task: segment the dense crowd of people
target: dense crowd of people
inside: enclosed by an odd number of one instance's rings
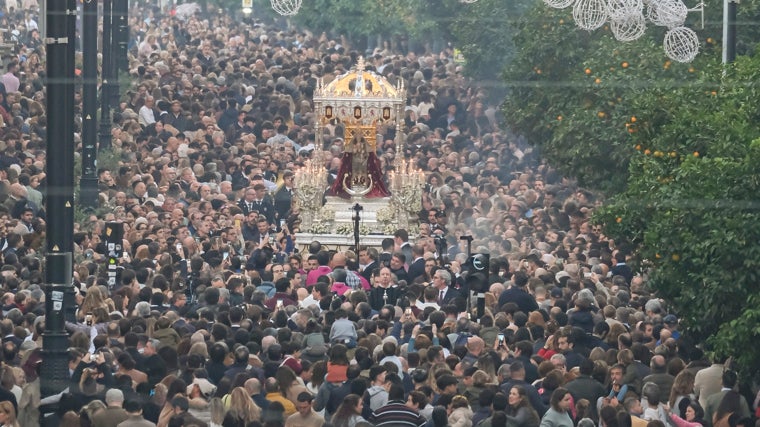
[[[74,277],[76,307],[68,318],[70,384],[60,395],[40,396],[41,337],[44,330],[43,256],[45,249],[45,55],[34,17],[40,12],[35,1],[4,1],[5,41],[15,47],[0,89],[0,282],[3,286],[0,426],[27,426],[45,424],[67,426],[329,426],[692,427],[752,426],[760,398],[749,404],[737,387],[740,381],[725,354],[707,361],[699,344],[681,336],[677,314],[648,290],[645,278],[626,265],[631,249],[614,244],[590,218],[600,201],[544,163],[519,136],[508,132],[486,90],[464,77],[451,52],[398,52],[386,46],[359,53],[345,40],[200,12],[187,16],[136,3],[130,11],[130,85],[112,118],[112,154],[100,153],[99,188],[101,208],[74,225]],[[391,171],[397,155],[413,161],[427,175],[418,228],[399,229],[378,248],[362,246],[356,251],[297,241],[300,228],[298,206],[293,202],[294,172],[308,159],[321,162],[334,180],[344,145],[341,123],[324,123],[324,146],[315,151],[313,94],[318,76],[327,82],[347,71],[365,54],[368,68],[408,88],[405,151],[397,153],[391,128],[379,137],[378,153],[384,173]],[[124,233],[118,280],[109,284],[105,223],[121,222]],[[481,284],[471,280],[465,236],[472,236],[472,252],[490,254],[490,264]],[[482,313],[470,294],[474,287],[482,288]]]

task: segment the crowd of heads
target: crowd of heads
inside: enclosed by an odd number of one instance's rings
[[[111,151],[103,152],[98,176],[100,209],[76,221],[73,240],[75,305],[68,310],[70,384],[56,406],[62,423],[92,422],[112,407],[123,417],[143,417],[161,425],[284,425],[290,415],[323,418],[336,426],[405,423],[438,425],[538,425],[541,417],[569,415],[570,424],[616,426],[640,419],[672,423],[669,412],[690,421],[730,425],[747,425],[738,395],[707,404],[708,393],[720,392],[721,384],[696,373],[709,366],[697,344],[681,336],[678,319],[629,266],[630,248],[615,244],[591,218],[601,200],[545,164],[521,137],[510,132],[485,88],[465,77],[451,50],[429,53],[380,47],[359,52],[349,41],[216,13],[177,14],[135,2],[129,14],[130,35],[127,88],[111,119]],[[4,41],[15,47],[0,89],[0,210],[3,358],[2,387],[18,395],[10,407],[0,401],[0,416],[34,421],[40,411],[28,394],[39,390],[40,338],[44,330],[45,176],[46,161],[45,54],[36,26],[37,4],[6,2]],[[378,129],[377,153],[384,173],[390,172],[398,155],[414,163],[427,176],[417,226],[398,230],[378,247],[330,248],[317,241],[298,242],[299,212],[293,201],[294,173],[308,159],[321,163],[335,180],[343,149],[343,125],[335,120],[316,127],[312,100],[318,76],[328,82],[353,67],[362,55],[368,69],[408,88],[403,152],[396,152],[394,127]],[[472,283],[468,252],[490,254],[490,264],[480,283]],[[121,223],[123,253],[110,254],[106,223]],[[75,143],[81,152],[81,97],[77,91]],[[730,389],[737,383],[730,370],[717,377]],[[118,275],[109,277],[107,259],[118,260]]]

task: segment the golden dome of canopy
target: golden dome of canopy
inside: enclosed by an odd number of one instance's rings
[[[365,70],[365,65],[363,57],[359,57],[357,65],[348,72],[337,77],[328,84],[323,86],[320,79],[315,95],[315,99],[320,98],[324,99],[351,98],[357,99],[361,98],[399,100],[403,101],[405,97],[403,84],[395,86],[382,76],[372,71]]]

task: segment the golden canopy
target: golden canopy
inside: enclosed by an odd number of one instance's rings
[[[320,80],[314,96],[315,100],[335,99],[346,98],[370,98],[374,100],[382,99],[404,103],[405,97],[405,92],[403,84],[395,86],[389,82],[382,76],[372,71],[366,70],[363,57],[360,57],[356,65],[348,72],[337,77],[327,85],[322,85]]]

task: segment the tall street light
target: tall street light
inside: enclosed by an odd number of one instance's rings
[[[72,264],[73,238],[74,140],[73,136],[74,110],[74,41],[76,22],[76,0],[61,0],[47,3],[47,29],[45,38],[47,57],[47,78],[46,82],[48,127],[46,139],[48,157],[46,210],[47,218],[45,283],[46,316],[42,355],[43,361],[41,368],[41,395],[47,396],[61,392],[69,383],[68,360],[68,336],[64,328],[64,322],[67,306],[71,304],[73,271]]]
[[[82,175],[80,181],[80,200],[83,207],[93,209],[98,206],[97,150],[98,137],[97,132],[97,86],[98,72],[97,68],[98,4],[97,0],[85,0],[83,7],[83,17],[82,21],[83,33],[83,88],[83,118],[82,141]]]

